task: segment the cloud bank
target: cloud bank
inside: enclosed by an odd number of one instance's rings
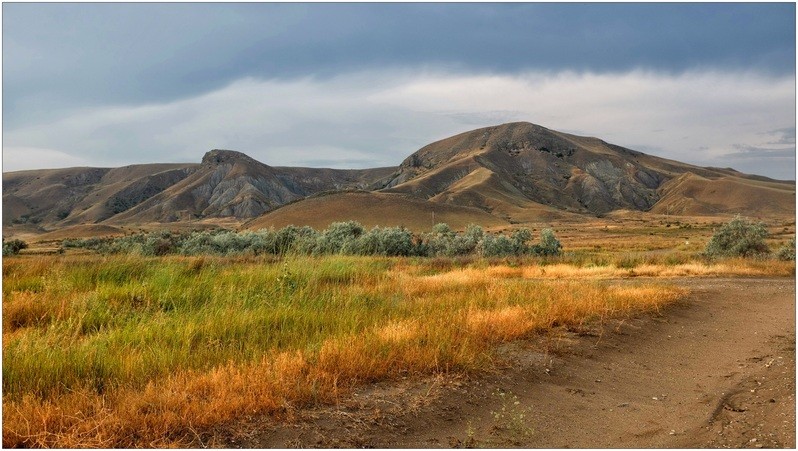
[[[72,165],[112,166],[156,162],[198,162],[204,152],[213,148],[238,149],[267,164],[279,166],[316,166],[355,168],[397,165],[403,158],[429,142],[472,129],[512,121],[528,121],[557,130],[602,138],[609,142],[664,157],[696,164],[727,167],[783,179],[795,179],[795,76],[744,72],[694,71],[672,74],[635,70],[622,73],[526,72],[515,74],[466,74],[426,69],[397,71],[368,70],[320,79],[310,77],[287,80],[242,78],[218,90],[174,101],[135,106],[122,105],[75,110],[60,118],[44,123],[31,123],[4,130],[3,171]]]

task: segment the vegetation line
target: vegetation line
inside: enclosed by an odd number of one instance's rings
[[[333,255],[406,256],[429,257],[442,256],[449,257],[470,255],[496,257],[535,255],[542,256],[559,254],[562,246],[550,228],[541,231],[539,244],[531,244],[532,234],[527,228],[516,229],[510,235],[485,233],[481,226],[470,224],[463,233],[454,232],[445,222],[435,225],[430,232],[417,235],[402,227],[375,227],[368,231],[356,221],[332,223],[326,230],[318,231],[308,226],[298,227],[291,225],[278,230],[266,229],[255,232],[236,232],[225,230],[179,233],[164,231],[113,238],[67,239],[63,241],[63,248],[85,248],[108,254],[129,253],[152,256],[173,254],[186,255]]]

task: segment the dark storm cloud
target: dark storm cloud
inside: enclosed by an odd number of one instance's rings
[[[792,72],[795,66],[794,4],[225,4],[7,3],[3,5],[4,113],[11,123],[75,104],[85,106],[110,103],[162,102],[217,89],[241,77],[286,78],[309,75],[320,77],[365,69],[427,65],[461,71],[510,72],[529,70],[625,71],[636,67],[675,72],[695,67],[753,68],[778,73]]]
[[[81,165],[114,166],[146,162],[195,161],[213,147],[241,150],[269,164],[347,167],[396,164],[424,144],[470,129],[522,119],[575,134],[598,136],[628,147],[630,142],[661,156],[695,163],[724,161],[737,143],[766,148],[795,144],[795,5],[790,3],[646,4],[466,3],[427,4],[95,3],[3,3],[3,170]],[[790,178],[795,173],[786,165],[789,160],[735,157],[740,170]]]

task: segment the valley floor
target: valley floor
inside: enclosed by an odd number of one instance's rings
[[[293,411],[293,420],[280,425],[261,417],[216,430],[210,445],[230,447],[534,447],[538,448],[667,447],[795,447],[795,279],[785,278],[715,278],[677,280],[691,291],[690,297],[657,313],[586,327],[556,328],[541,338],[505,346],[495,371],[485,376],[466,378],[443,376],[364,386],[336,406]]]

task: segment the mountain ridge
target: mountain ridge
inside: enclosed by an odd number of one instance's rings
[[[470,218],[477,209],[496,217],[499,222],[520,223],[582,215],[599,216],[622,210],[688,215],[745,214],[764,216],[795,216],[795,182],[744,174],[729,168],[705,168],[662,158],[605,142],[599,138],[576,136],[526,122],[514,122],[467,131],[429,144],[408,155],[397,167],[362,169],[335,169],[269,166],[237,150],[214,149],[205,153],[199,163],[146,164],[112,168],[73,168],[3,172],[3,228],[26,226],[44,231],[83,224],[103,224],[111,226],[205,222],[230,219],[240,224],[269,215],[278,224],[281,207],[291,204],[291,218],[297,218],[305,198],[323,193],[366,191],[374,195],[356,197],[359,204],[344,212],[354,218],[368,214],[368,198],[375,202],[397,201],[397,208],[430,210],[416,201],[433,203]],[[348,209],[343,196],[329,197],[341,209]],[[391,222],[390,208],[384,209],[386,226]]]

